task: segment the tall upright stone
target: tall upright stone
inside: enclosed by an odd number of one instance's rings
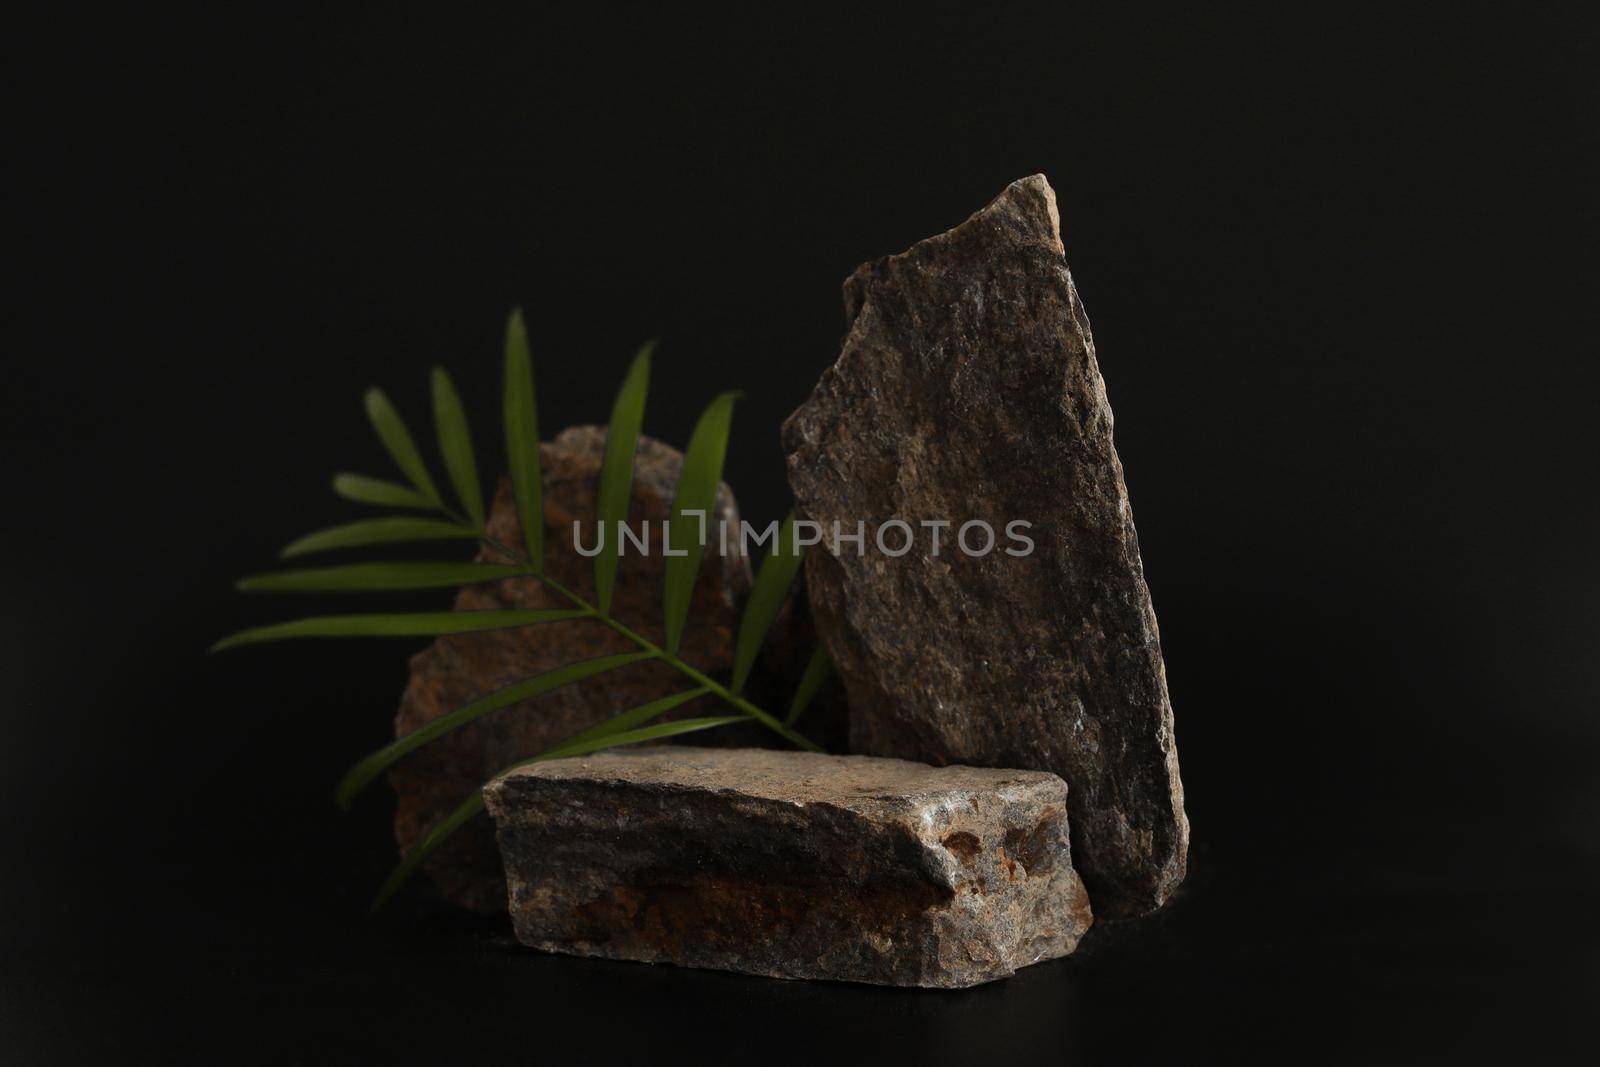
[[[1087,321],[1064,258],[1054,192],[1041,174],[1017,181],[959,227],[857,269],[843,286],[848,327],[839,358],[783,427],[790,481],[801,517],[821,523],[825,541],[807,557],[812,613],[849,692],[853,751],[925,761],[1053,770],[1070,784],[1073,851],[1097,914],[1130,917],[1159,907],[1184,877],[1188,829],[1162,657],[1106,396]],[[904,520],[915,536],[912,551],[893,557],[874,545],[873,531],[891,519]],[[834,522],[847,534],[866,523],[867,545],[833,539]],[[887,526],[884,544],[898,551],[906,531]],[[989,551],[982,526],[961,527],[980,519],[996,532]]]

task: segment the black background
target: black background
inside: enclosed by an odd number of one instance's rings
[[[683,1054],[715,1062],[1586,1062],[1600,983],[1596,459],[1597,58],[1593,25],[1576,9],[1470,5],[1179,10],[941,4],[910,11],[768,5],[715,13],[639,5],[460,16],[437,4],[57,12],[8,30],[9,256],[3,391],[5,447],[0,1031],[8,1062],[637,1060]],[[1163,635],[1196,847],[1185,893],[1153,920],[1093,930],[1078,955],[965,994],[882,990],[541,957],[417,894],[370,924],[362,911],[392,858],[381,796],[339,818],[327,792],[347,762],[385,739],[408,651],[393,643],[281,646],[206,657],[216,636],[307,607],[232,592],[289,538],[352,515],[325,487],[335,469],[388,473],[359,408],[362,388],[382,383],[420,430],[432,363],[455,371],[485,454],[497,446],[498,334],[512,304],[528,308],[546,430],[603,418],[630,352],[648,336],[662,339],[645,431],[680,445],[711,394],[744,388],[727,474],[748,517],[774,519],[788,505],[776,428],[838,351],[841,280],[857,263],[958,223],[1013,179],[1040,170],[1056,185],[1069,261],[1093,322]]]

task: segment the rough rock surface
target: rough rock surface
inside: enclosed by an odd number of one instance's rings
[[[1124,918],[1158,908],[1184,876],[1188,831],[1157,624],[1147,591],[1122,468],[1112,442],[1113,421],[1085,316],[1065,261],[1054,194],[1042,174],[1022,179],[957,228],[859,268],[843,286],[848,328],[839,358],[783,428],[790,480],[800,515],[824,525],[867,523],[868,551],[831,543],[807,557],[812,610],[849,694],[852,750],[933,762],[1035,768],[1057,772],[1072,786],[1074,853],[1099,915]],[[918,535],[913,551],[893,559],[872,548],[869,532],[892,517],[908,521]],[[967,555],[954,540],[968,520],[985,520],[996,530],[996,546],[986,555]],[[1010,520],[1029,520],[1035,549],[1026,557],[1004,530]],[[951,520],[935,557],[924,521]],[[968,542],[978,551],[986,539],[973,527]]]
[[[1022,966],[1070,953],[1092,921],[1087,896],[1071,864],[1065,784],[1054,775],[1025,771],[930,766],[902,761],[756,749],[662,748],[581,757],[531,766],[500,777],[485,792],[506,864],[512,920],[520,942],[546,951],[732,970],[775,977],[832,979],[895,985],[963,987],[1003,977]]]
[[[403,850],[472,791],[510,765],[612,714],[693,686],[669,666],[646,662],[609,672],[488,715],[419,749],[390,774],[397,796],[396,835]],[[443,637],[412,658],[409,681],[395,722],[396,737],[522,678],[584,659],[636,650],[635,646],[598,623],[584,621]],[[581,596],[593,599],[593,560],[578,555],[572,545],[572,520],[582,519],[586,536],[592,540],[597,480],[603,454],[604,426],[570,428],[541,447],[547,571]],[[724,558],[714,537],[705,552],[681,649],[686,660],[712,672],[731,667],[738,602],[751,584],[750,564],[736,549]],[[467,907],[490,911],[504,908],[505,886],[498,852],[487,820],[476,820],[459,831],[431,857],[425,868],[446,896]],[[613,613],[643,634],[660,638],[663,556],[629,552],[621,558],[614,592]],[[682,459],[681,452],[642,436],[637,454],[629,521],[658,523],[669,516]],[[457,610],[568,607],[534,580],[528,579],[464,588],[455,600]],[[509,546],[522,546],[520,525],[508,486],[502,482],[493,505],[488,528],[495,539]],[[723,713],[715,699],[687,703],[670,717]],[[739,522],[731,490],[722,484],[717,499],[718,518]],[[479,559],[504,563],[497,553],[485,550]]]

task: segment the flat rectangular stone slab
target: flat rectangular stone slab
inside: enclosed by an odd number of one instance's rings
[[[484,790],[507,872],[510,912],[519,941],[545,951],[730,970],[773,977],[827,979],[906,986],[965,987],[1004,977],[1025,965],[1069,954],[1092,921],[1087,894],[1071,863],[1066,784],[1052,773],[950,766],[938,768],[900,760],[768,750],[673,747],[601,754],[533,765],[508,773]]]

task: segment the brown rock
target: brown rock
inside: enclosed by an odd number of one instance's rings
[[[843,288],[849,328],[839,358],[783,429],[797,511],[831,533],[808,558],[807,579],[814,616],[850,694],[852,750],[931,761],[1053,770],[1072,785],[1074,852],[1098,913],[1121,918],[1161,905],[1184,876],[1188,829],[1158,634],[1088,323],[1064,259],[1054,194],[1042,174],[1014,182],[995,201],[953,230],[856,269]],[[913,551],[892,559],[870,545],[871,530],[894,517],[910,522],[917,537]],[[997,543],[987,555],[970,555],[953,542],[960,526],[971,519],[991,523]],[[852,532],[858,519],[866,521],[870,544],[865,554],[830,538],[835,520]],[[1031,521],[1032,554],[1006,535],[1011,520]],[[951,520],[936,557],[924,521]],[[986,540],[976,526],[968,539],[976,551]],[[897,549],[903,535],[891,528],[887,544]]]
[[[419,749],[390,774],[397,795],[396,836],[403,850],[469,794],[505,768],[612,714],[694,686],[676,670],[648,661],[603,674],[488,715]],[[395,723],[396,737],[520,679],[581,660],[637,650],[632,644],[597,622],[583,621],[443,637],[412,658],[410,676]],[[605,427],[585,426],[567,430],[541,448],[547,572],[586,600],[594,597],[592,560],[578,555],[572,545],[572,521],[579,518],[590,541]],[[682,645],[682,657],[709,673],[731,668],[737,603],[751,584],[750,569],[734,538],[726,558],[714,537],[705,552]],[[488,820],[476,820],[461,829],[432,856],[425,868],[445,895],[466,907],[498,911],[505,905],[505,882]],[[621,557],[613,601],[613,614],[647,637],[661,639],[663,556],[628,552]],[[669,515],[682,459],[681,452],[642,436],[636,458],[629,523],[651,522],[656,532]],[[569,607],[533,579],[464,588],[455,600],[457,610]],[[509,487],[502,481],[489,521],[489,534],[504,545],[520,547],[523,539]],[[711,697],[683,705],[673,717],[724,713],[725,706]],[[730,488],[720,485],[716,517],[737,525],[738,513]],[[482,551],[479,559],[505,562],[498,553]]]
[[[1070,953],[1092,920],[1086,893],[1071,865],[1065,784],[1054,775],[1035,772],[928,766],[903,761],[767,750],[664,747],[554,761],[513,771],[485,790],[508,872],[511,916],[520,942],[546,951],[723,969],[776,977],[833,979],[894,985],[964,987],[1004,977],[1019,967]]]

